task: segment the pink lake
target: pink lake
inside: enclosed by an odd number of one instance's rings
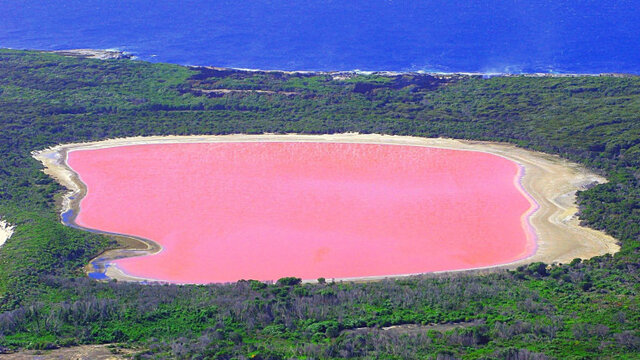
[[[520,186],[521,166],[511,161],[489,153],[411,146],[341,143],[274,142],[135,145],[92,150],[75,150],[68,153],[68,164],[88,187],[87,194],[81,201],[76,223],[84,227],[150,239],[161,245],[164,250],[154,255],[116,260],[117,267],[132,276],[181,283],[227,282],[242,279],[274,280],[288,275],[306,279],[327,278],[346,278],[408,274],[474,268],[507,263],[532,255],[536,241],[527,219],[535,204]]]

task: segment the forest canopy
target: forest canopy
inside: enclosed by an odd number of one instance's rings
[[[21,348],[43,349],[80,344],[117,343],[140,349],[138,358],[286,359],[291,358],[411,358],[464,359],[633,358],[640,350],[640,269],[640,77],[630,76],[507,76],[489,77],[459,75],[253,72],[149,63],[129,60],[92,60],[31,51],[0,50],[0,216],[16,227],[13,235],[0,249],[0,352]],[[31,152],[62,143],[92,141],[125,136],[295,132],[312,134],[356,132],[499,141],[560,156],[580,163],[607,177],[609,182],[578,193],[579,215],[585,225],[605,231],[621,241],[620,253],[564,264],[533,264],[510,271],[431,275],[367,283],[338,283],[327,280],[307,285],[292,277],[270,284],[247,279],[233,284],[193,285],[148,285],[88,280],[82,266],[106,249],[119,246],[114,239],[61,225],[57,205],[63,188],[42,172],[42,165],[31,157]]]

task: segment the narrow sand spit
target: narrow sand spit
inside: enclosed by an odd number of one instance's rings
[[[0,219],[0,247],[12,236],[14,228],[14,226],[12,226],[4,220]]]
[[[537,238],[537,248],[534,255],[512,263],[494,266],[489,268],[508,268],[539,261],[547,263],[566,263],[576,258],[586,259],[591,257],[619,251],[618,241],[602,232],[580,226],[576,215],[575,192],[593,184],[607,182],[604,178],[588,171],[579,165],[564,160],[556,156],[526,150],[502,143],[381,135],[367,135],[349,133],[328,135],[269,135],[176,136],[132,137],[87,143],[65,144],[33,153],[34,157],[45,165],[44,171],[70,190],[62,200],[62,214],[72,210],[72,215],[65,223],[76,227],[73,220],[79,209],[78,203],[87,190],[75,173],[66,164],[67,152],[77,150],[96,149],[119,146],[146,144],[226,142],[337,142],[420,146],[484,152],[504,157],[521,165],[524,171],[521,181],[522,188],[540,205],[528,220]],[[107,251],[92,262],[94,268],[106,268],[106,275],[112,278],[134,281],[145,280],[128,276],[114,266],[109,266],[109,260],[158,252],[161,248],[151,240],[130,238],[129,246],[133,250],[121,249]],[[375,279],[384,277],[346,279],[342,280],[358,280]]]

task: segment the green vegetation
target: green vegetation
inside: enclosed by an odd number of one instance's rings
[[[638,77],[439,77],[417,74],[388,77],[358,75],[335,79],[329,74],[293,74],[202,69],[122,60],[103,61],[0,49],[0,216],[17,226],[13,236],[0,250],[0,351],[22,347],[42,349],[77,344],[117,342],[146,349],[138,358],[303,359],[334,358],[532,359],[637,358],[640,348],[640,83]],[[317,284],[301,284],[297,278],[285,278],[271,285],[249,280],[233,284],[201,286],[145,285],[87,280],[80,268],[91,258],[115,243],[109,238],[61,226],[55,208],[62,188],[41,172],[42,167],[29,152],[61,143],[139,135],[254,133],[332,133],[349,131],[503,141],[572,159],[606,175],[611,181],[579,194],[580,216],[587,225],[604,230],[622,241],[621,253],[557,266],[539,264],[483,275],[465,274],[428,276],[368,283],[336,283],[328,279]],[[385,330],[385,326],[413,324]]]

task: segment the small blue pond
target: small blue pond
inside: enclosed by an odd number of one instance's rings
[[[74,213],[72,209],[71,209],[61,214],[63,224],[69,224],[74,215]]]
[[[87,275],[91,278],[97,280],[107,280],[108,278],[104,273],[98,272],[91,272]]]

